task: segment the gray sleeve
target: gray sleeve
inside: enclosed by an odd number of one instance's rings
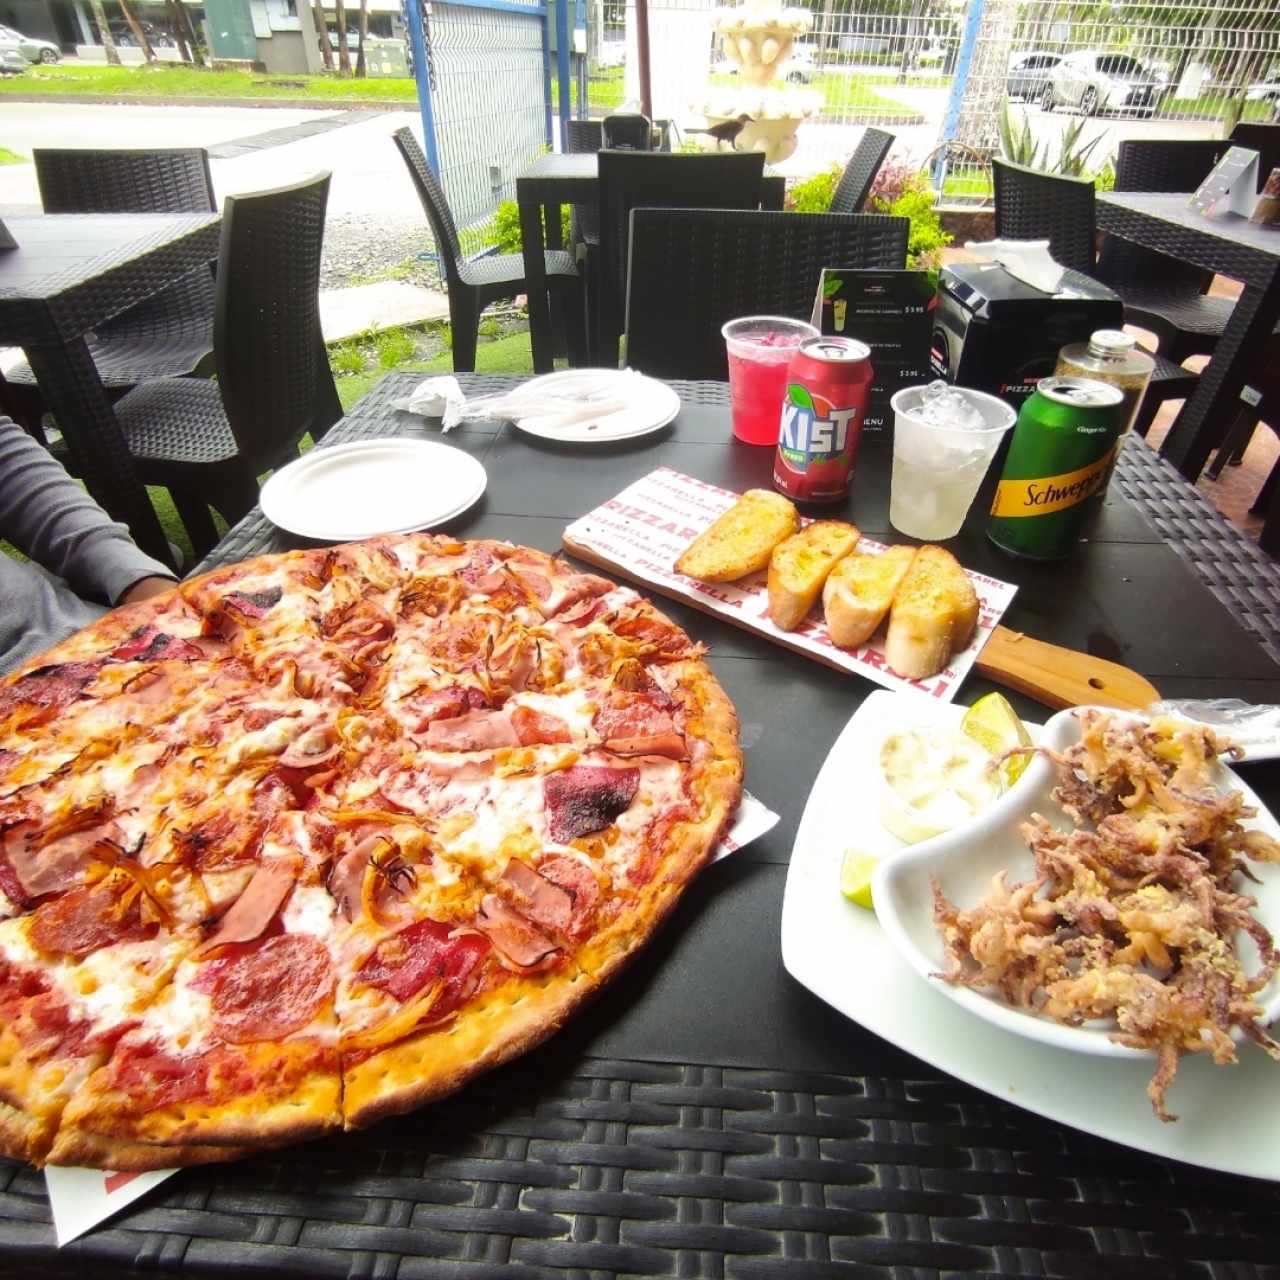
[[[61,578],[80,596],[99,599],[114,605],[125,591],[142,578],[153,576],[174,577],[170,569],[143,553],[133,542],[126,527],[113,521],[51,455],[11,420],[0,415],[0,534],[47,570]]]

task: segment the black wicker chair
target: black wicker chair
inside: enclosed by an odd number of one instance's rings
[[[828,212],[846,214],[858,213],[862,211],[876,177],[894,141],[894,134],[872,127],[867,127],[857,147],[849,158],[832,198]]]
[[[571,154],[592,154],[603,150],[603,120],[569,120],[564,141],[564,152]],[[571,243],[575,248],[578,244],[599,245],[599,213],[596,204],[576,204],[571,207]]]
[[[1096,233],[1094,184],[1090,181],[1044,173],[994,158],[992,164],[995,192],[995,233],[997,238],[1030,239],[1049,239],[1051,256],[1061,264],[1091,276],[1098,275],[1093,256]],[[1132,429],[1145,437],[1160,406],[1168,400],[1185,399],[1193,393],[1199,376],[1158,352],[1154,353],[1155,369]]]
[[[1128,321],[1156,334],[1158,351],[1178,365],[1190,355],[1212,353],[1235,305],[1231,299],[1204,296],[1214,277],[1212,272],[1110,235],[1103,245],[1094,274],[1122,295]],[[1115,190],[1171,193],[1195,191],[1230,144],[1221,140],[1127,140],[1118,144]]]
[[[727,357],[720,326],[733,317],[764,313],[809,320],[822,268],[832,266],[901,269],[905,263],[910,221],[882,215],[822,215],[712,209],[637,208],[632,214],[630,265],[627,301],[627,359],[630,366],[659,378],[727,379]]]
[[[1234,126],[1229,140],[1231,144],[1249,148],[1260,152],[1258,187],[1259,192],[1273,168],[1280,167],[1280,123],[1263,123],[1239,122]]]
[[[429,220],[448,293],[452,339],[452,361],[455,372],[474,372],[480,313],[491,303],[527,293],[522,254],[500,254],[469,261],[463,255],[455,223],[439,180],[431,170],[411,130],[406,126],[393,134]],[[553,249],[544,253],[548,289],[562,295],[571,364],[586,364],[586,330],[580,278],[571,252]]]
[[[32,157],[45,213],[181,213],[217,211],[206,152],[202,149],[120,150],[36,149]],[[104,388],[114,396],[149,378],[210,374],[213,366],[214,281],[211,268],[203,268],[98,326],[88,345]],[[24,360],[5,373],[11,389],[8,399],[16,420],[38,433],[45,406],[29,365]]]
[[[651,121],[643,115],[623,112],[605,117],[602,123],[605,148],[617,150],[648,151],[653,149],[653,130]]]
[[[703,208],[758,210],[765,191],[762,184],[764,159],[762,152],[691,154],[622,152],[605,150],[599,156],[599,194],[601,239],[593,298],[596,303],[596,362],[611,366],[617,364],[617,346],[624,324],[630,214],[636,207]]]
[[[329,173],[303,182],[274,190],[226,198],[221,232],[214,328],[216,381],[185,378],[154,379],[138,386],[115,405],[117,418],[142,481],[169,487],[200,559],[217,538],[207,506],[213,506],[232,524],[258,500],[257,475],[296,456],[299,440],[317,427],[317,382],[331,379],[320,331],[318,288]]]

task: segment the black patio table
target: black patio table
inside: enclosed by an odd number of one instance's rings
[[[78,472],[97,501],[116,518],[127,524],[140,547],[169,565],[174,558],[129,455],[113,411],[88,351],[86,337],[94,327],[217,257],[220,219],[216,214],[61,214],[7,218],[6,224],[19,248],[0,253],[0,345],[22,346],[48,406],[55,415]]]
[[[517,192],[528,303],[529,326],[534,370],[541,374],[553,369],[553,343],[543,250],[562,248],[560,207],[565,204],[590,203],[596,199],[598,180],[598,156],[594,153],[549,153],[538,157],[517,179]],[[543,232],[544,213],[546,230],[545,240]]]
[[[55,1252],[41,1176],[21,1164],[0,1162],[0,1255],[8,1275],[253,1274],[373,1278],[626,1275],[776,1277],[964,1275],[1186,1277],[1274,1275],[1280,1187],[1154,1159],[1044,1120],[946,1077],[826,1007],[782,971],[778,933],[787,861],[809,787],[838,732],[872,687],[668,601],[658,604],[711,648],[711,664],[741,712],[749,787],[783,817],[773,833],[700,875],[653,946],[590,1008],[544,1046],[439,1104],[368,1130],[223,1166],[186,1170],[80,1241]],[[1168,696],[1232,695],[1279,702],[1280,574],[1164,461],[1136,440],[1122,454],[1117,484],[1076,557],[1058,566],[1010,561],[986,542],[979,513],[952,544],[964,564],[1020,583],[1007,625],[1138,667]],[[496,424],[467,423],[446,438],[487,466],[488,493],[445,531],[558,549],[565,524],[661,463],[724,486],[768,485],[771,451],[730,443],[724,384],[676,383],[682,412],[666,432],[591,452],[529,439]],[[438,426],[390,408],[419,378],[395,373],[378,384],[320,445],[389,436],[439,438]],[[887,534],[889,455],[882,441],[866,440],[848,513],[869,535]],[[230,532],[203,568],[298,544],[255,510]],[[1280,798],[1280,766],[1256,764],[1247,777],[1274,805]],[[505,389],[513,379],[462,375],[468,394]],[[974,677],[961,693],[965,701],[995,686]],[[1044,709],[1013,695],[1021,714],[1043,717]]]
[[[1160,449],[1188,479],[1196,480],[1210,453],[1224,441],[1233,420],[1238,397],[1280,316],[1280,229],[1258,226],[1233,212],[1209,218],[1188,206],[1190,194],[1100,193],[1095,207],[1098,229],[1241,282],[1245,286],[1193,395],[1183,407]]]

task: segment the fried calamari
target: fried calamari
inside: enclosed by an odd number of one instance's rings
[[[1238,877],[1253,879],[1244,860],[1280,861],[1280,844],[1261,832],[1245,831],[1240,822],[1254,814],[1237,790],[1221,791],[1214,781],[1216,758],[1236,750],[1206,727],[1165,718],[1139,722],[1094,711],[1082,711],[1082,740],[1061,755],[1050,753],[1060,772],[1052,797],[1076,825],[1061,832],[1037,813],[1021,828],[1035,859],[1036,877],[1012,886],[1001,872],[984,901],[969,910],[958,909],[934,882],[934,913],[951,965],[942,977],[955,984],[996,992],[1011,1004],[1074,1026],[1097,1018],[1114,1021],[1116,1042],[1157,1053],[1157,1069],[1146,1091],[1159,1118],[1172,1121],[1164,1100],[1183,1053],[1209,1053],[1219,1065],[1236,1062],[1235,1028],[1280,1062],[1280,1048],[1256,1021],[1263,1009],[1255,997],[1268,985],[1280,961],[1270,933],[1250,912],[1256,900],[1235,890]],[[1260,959],[1256,973],[1246,975],[1233,943],[1238,930],[1252,938]]]

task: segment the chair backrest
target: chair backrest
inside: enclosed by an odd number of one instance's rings
[[[574,154],[596,153],[604,147],[604,122],[598,119],[592,120],[572,120],[567,121],[567,127],[563,142],[563,152]]]
[[[32,152],[43,209],[47,213],[169,213],[217,211],[207,153],[201,148],[134,150],[36,149]]]
[[[648,151],[652,149],[652,126],[650,120],[641,114],[621,113],[605,117],[602,123],[604,144],[605,148],[619,150]]]
[[[894,134],[872,127],[867,127],[857,147],[849,158],[831,201],[829,212],[850,214],[862,211],[874,181],[894,141]]]
[[[393,139],[401,153],[431,226],[436,250],[441,266],[441,274],[448,285],[460,281],[459,266],[463,258],[458,232],[438,177],[430,167],[410,128],[406,126],[393,132]]]
[[[1095,263],[1095,187],[1091,181],[1049,174],[994,158],[992,162],[995,197],[995,234],[997,238],[1036,240],[1049,239],[1051,255],[1060,265],[1093,275]]]
[[[622,332],[627,272],[627,250],[631,211],[637,207],[758,209],[761,202],[764,158],[762,152],[693,154],[641,153],[604,150],[599,157],[600,263],[599,328],[605,347]]]
[[[1260,192],[1272,169],[1280,166],[1280,124],[1238,122],[1233,129],[1230,138],[1232,144],[1247,147],[1260,153],[1258,188]]]
[[[726,379],[727,359],[720,327],[731,318],[755,314],[773,314],[809,320],[823,267],[899,269],[905,266],[910,220],[882,215],[822,215],[749,211],[638,208],[633,212],[627,308],[627,359],[630,366],[658,377]]]
[[[785,178],[781,175],[765,175],[761,181],[761,196],[759,206],[762,210],[771,211],[783,211],[785,204]]]
[[[216,368],[222,400],[240,452],[249,459],[269,458],[309,430],[314,420],[319,361],[325,358],[318,303],[320,266],[330,174],[325,172],[295,185],[225,198],[219,251],[214,336]]]
[[[1131,139],[1118,143],[1115,166],[1115,191],[1125,192],[1181,193],[1195,190],[1231,144],[1222,139]],[[1203,294],[1212,282],[1213,273],[1113,235],[1105,236],[1094,275],[1124,294],[1126,288],[1157,285],[1163,290],[1189,296]]]

